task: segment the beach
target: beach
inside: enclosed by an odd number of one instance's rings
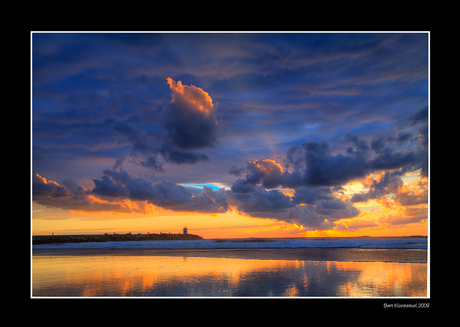
[[[420,245],[414,248],[364,248],[348,247],[256,248],[265,242],[238,243],[239,248],[186,248],[177,241],[171,241],[170,248],[151,248],[162,244],[158,243],[137,244],[137,248],[130,244],[106,244],[105,248],[100,245],[83,244],[38,246],[33,248],[32,265],[32,296],[37,297],[248,297],[418,297],[427,297],[427,250]],[[196,241],[186,246],[208,246],[209,242]],[[416,240],[411,240],[404,246],[414,247]],[[287,241],[286,246],[294,244]]]
[[[426,250],[418,249],[358,249],[336,248],[297,248],[291,249],[287,248],[279,249],[140,249],[120,248],[116,249],[80,248],[75,249],[33,249],[33,256],[130,256],[151,256],[160,257],[164,256],[179,257],[195,257],[244,259],[263,260],[286,260],[309,261],[339,261],[362,262],[386,262],[409,263],[427,263],[427,254]]]

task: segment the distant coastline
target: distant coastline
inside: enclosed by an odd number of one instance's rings
[[[33,236],[32,239],[34,245],[39,244],[66,243],[100,242],[127,241],[135,241],[158,240],[203,240],[201,236],[193,234],[179,234],[163,233],[157,234],[153,233],[147,234],[107,234],[99,235],[43,235]]]

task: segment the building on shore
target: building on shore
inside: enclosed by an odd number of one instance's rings
[[[183,229],[183,233],[184,235],[188,234],[188,230],[187,227],[184,227]]]

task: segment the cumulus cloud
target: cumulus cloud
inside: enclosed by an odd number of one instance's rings
[[[246,177],[237,181],[236,189],[244,185],[254,185],[261,184],[266,188],[286,187],[290,188],[307,187],[323,187],[342,186],[353,180],[364,178],[372,172],[386,170],[398,170],[404,173],[421,169],[421,176],[427,176],[428,156],[425,135],[421,132],[426,130],[427,122],[426,107],[418,113],[402,119],[400,125],[418,129],[421,136],[413,137],[411,132],[407,131],[402,134],[395,128],[389,135],[375,137],[371,140],[365,140],[350,132],[344,136],[343,140],[351,145],[344,153],[332,154],[328,143],[311,141],[291,146],[287,151],[284,161],[286,170],[279,164],[270,159],[258,160],[247,163]]]
[[[251,183],[246,179],[241,179],[241,178],[236,181],[233,184],[231,188],[232,192],[237,194],[241,194],[254,193],[255,191],[255,187],[253,183]]]
[[[238,182],[240,185],[249,184],[253,185],[260,184],[266,188],[286,187],[293,188],[304,186],[311,186],[315,187],[328,186],[338,186],[346,184],[352,179],[365,177],[370,172],[370,165],[368,161],[361,156],[339,154],[335,156],[329,154],[329,148],[327,143],[309,142],[302,144],[303,150],[303,162],[306,167],[304,170],[297,169],[291,172],[283,169],[281,165],[269,159],[259,160],[247,163],[247,174],[245,178]],[[300,165],[299,160],[296,165]]]
[[[171,90],[172,99],[167,110],[166,125],[166,129],[173,145],[178,147],[183,150],[191,150],[210,147],[215,147],[217,140],[217,130],[218,124],[215,115],[215,107],[209,94],[200,88],[193,85],[183,85],[180,81],[176,82],[168,76],[167,80]]]
[[[141,166],[155,170],[155,171],[164,172],[164,170],[161,163],[158,159],[156,155],[150,155],[144,160],[139,160],[138,162]]]
[[[135,212],[146,212],[150,207],[144,203],[140,203],[134,206],[124,201],[119,195],[120,190],[115,184],[110,188],[105,189],[106,195],[110,196],[117,195],[117,198],[112,197],[112,201],[108,201],[94,196],[91,192],[75,180],[65,180],[65,186],[59,185],[56,181],[47,180],[39,175],[35,174],[32,181],[33,195],[33,199],[36,203],[50,207],[68,210],[91,212],[118,212],[122,213]]]
[[[290,168],[291,165],[294,169],[300,169],[304,167],[304,162],[303,158],[302,149],[301,147],[297,145],[292,145],[287,151],[286,155],[286,159],[284,160],[285,166],[286,168]]]
[[[205,186],[199,194],[195,195],[189,189],[170,181],[163,180],[156,184],[141,178],[133,178],[125,171],[118,172],[106,169],[103,176],[99,179],[93,179],[95,186],[91,191],[74,181],[67,181],[67,186],[62,186],[53,181],[48,181],[37,174],[33,177],[33,200],[40,204],[52,207],[70,210],[87,211],[138,212],[145,213],[153,210],[153,205],[174,211],[187,212],[216,213],[223,213],[229,210],[224,189],[217,191]]]
[[[238,210],[251,214],[255,213],[259,215],[262,213],[267,213],[265,214],[281,212],[286,209],[291,208],[295,206],[292,202],[289,196],[284,195],[281,191],[277,190],[272,190],[268,191],[263,188],[259,187],[257,189],[253,194],[253,201],[249,202],[245,202],[241,204],[238,208]]]
[[[375,179],[372,180],[372,182],[368,182],[369,192],[355,193],[351,199],[351,202],[366,202],[371,199],[378,199],[390,193],[397,194],[398,190],[403,184],[399,171],[391,173],[389,171],[385,171]]]
[[[368,191],[354,194],[351,199],[351,203],[366,202],[372,199],[380,200],[385,206],[391,205],[398,207],[404,212],[404,216],[420,216],[427,217],[428,191],[428,184],[425,178],[411,182],[408,186],[404,184],[400,176],[402,171],[396,171],[392,172],[386,171],[381,174],[376,176],[375,178],[370,176],[363,181],[363,185],[366,185],[369,189]],[[391,195],[391,199],[387,199],[387,195]],[[397,220],[400,221],[411,221],[409,220]]]
[[[235,187],[235,192],[240,193],[236,190],[240,187],[247,185],[253,185],[262,184],[263,187],[270,189],[280,187],[291,187],[293,188],[301,185],[301,174],[297,171],[291,173],[286,170],[277,162],[271,159],[265,159],[261,160],[256,160],[252,162],[251,161],[247,163],[245,178],[237,180],[234,184]]]
[[[328,143],[312,141],[292,146],[285,152],[284,167],[274,160],[270,159],[256,160],[247,162],[246,175],[242,176],[243,170],[232,167],[229,172],[239,177],[231,187],[231,196],[237,203],[237,211],[253,217],[270,218],[298,224],[308,228],[325,229],[335,227],[334,222],[344,219],[358,217],[360,212],[353,204],[359,202],[366,202],[372,199],[384,199],[387,195],[392,194],[392,199],[402,206],[411,206],[427,203],[427,187],[421,185],[417,190],[406,188],[400,176],[419,169],[423,178],[427,165],[427,149],[423,135],[416,136],[415,130],[422,131],[426,126],[426,108],[417,113],[401,119],[392,131],[386,135],[380,135],[371,139],[360,137],[351,131],[340,140],[349,145],[345,152],[332,152]],[[341,192],[343,185],[356,180],[365,181],[368,191],[355,194],[349,198]],[[367,227],[376,227],[375,223],[369,224],[353,224],[347,223],[338,228],[351,230]],[[281,192],[282,188],[289,188],[295,192],[290,196]],[[420,214],[408,220],[412,222],[424,216]],[[377,172],[381,173],[376,177],[370,177]],[[400,223],[397,219],[392,223]]]
[[[183,151],[173,146],[169,145],[165,145],[161,147],[160,152],[165,160],[179,165],[182,164],[196,164],[194,163],[209,161],[209,157],[205,154],[197,152],[189,151]]]
[[[123,121],[117,118],[113,126],[113,130],[125,137],[127,141],[131,143],[133,147],[133,151],[144,154],[154,153],[159,151],[158,145],[161,140],[161,136],[153,134],[147,134],[143,129],[139,128],[134,124]]]
[[[345,218],[352,218],[359,215],[359,210],[355,208],[349,200],[342,200],[336,196],[331,188],[325,188],[315,189],[303,188],[295,189],[295,193],[292,197],[277,189],[268,190],[261,186],[254,186],[243,182],[240,178],[233,186],[230,195],[236,201],[237,211],[241,213],[252,217],[276,219],[314,229],[329,229],[334,226],[333,222]]]
[[[56,182],[51,180],[47,181],[46,179],[37,174],[35,174],[32,181],[33,185],[33,196],[34,200],[56,199],[63,198],[68,198],[72,193],[67,188],[63,187]]]
[[[241,176],[245,169],[243,168],[237,168],[236,166],[233,166],[229,169],[228,173],[235,176]]]
[[[426,181],[420,181],[415,189],[414,188],[402,187],[398,190],[398,192],[395,196],[395,200],[402,206],[413,206],[423,204],[428,204],[428,186]]]
[[[295,194],[293,198],[293,203],[298,204],[302,203],[305,204],[313,204],[319,201],[329,201],[334,199],[331,188],[327,187],[323,187],[321,188],[302,188],[296,189]]]
[[[202,192],[194,196],[190,190],[173,182],[164,180],[155,184],[146,179],[140,178],[133,178],[126,172],[117,172],[106,169],[100,180],[94,180],[95,186],[91,193],[101,197],[124,198],[135,201],[146,201],[156,206],[175,211],[213,213],[221,213],[225,212],[229,209],[224,190],[215,191],[207,187],[203,187]]]
[[[334,220],[338,220],[346,218],[351,218],[355,217],[359,215],[359,210],[352,205],[349,201],[344,201],[339,199],[335,199],[331,201],[322,201],[318,202],[315,208],[314,212],[322,215],[328,217],[328,220],[332,221]]]
[[[93,190],[93,193],[99,196],[116,197],[124,198],[128,196],[128,190],[123,187],[123,186],[119,184],[115,184],[108,176],[102,176],[101,180],[94,179],[95,187]]]
[[[164,172],[160,157],[163,161],[178,164],[193,164],[210,160],[208,156],[195,150],[215,147],[217,143],[218,123],[215,114],[215,106],[209,94],[202,89],[193,85],[183,85],[181,81],[176,81],[168,77],[167,81],[171,91],[171,101],[159,116],[157,120],[159,124],[157,132],[147,132],[136,124],[117,119],[113,125],[113,130],[123,136],[132,146],[132,155],[142,155],[146,159],[135,161],[144,167],[150,168],[158,172]]]
[[[345,155],[339,154],[335,155],[331,155],[329,151],[329,147],[327,143],[308,142],[301,144],[305,151],[306,170],[302,179],[302,184],[312,186],[338,186],[343,185],[354,179],[366,176],[370,172],[369,163],[366,157],[360,153],[353,152]]]

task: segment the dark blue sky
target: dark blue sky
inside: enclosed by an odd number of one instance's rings
[[[134,187],[115,173],[156,186],[163,180],[176,184],[220,183],[228,188],[246,186],[246,191],[237,194],[246,206],[240,206],[247,213],[256,206],[255,200],[242,199],[248,194],[256,194],[252,187],[262,187],[265,193],[284,187],[305,189],[323,187],[332,189],[383,171],[403,175],[420,169],[423,176],[427,175],[428,107],[428,33],[251,33],[169,34],[147,33],[32,33],[33,139],[33,173],[58,183],[64,193],[76,197],[71,188],[62,185],[81,183],[88,194],[142,199],[167,208],[162,202],[146,195],[136,198]],[[278,179],[250,162],[272,159],[283,166]],[[213,102],[207,115],[193,111],[198,101],[204,101],[206,92]],[[176,94],[166,78],[185,87],[186,95]],[[54,193],[36,194],[51,203]],[[292,198],[285,208],[295,207]],[[215,211],[226,211],[226,204]],[[100,181],[98,189],[92,180]]]

